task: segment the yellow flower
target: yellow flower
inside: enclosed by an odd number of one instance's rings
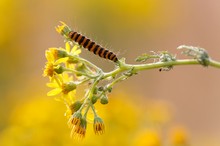
[[[54,79],[49,81],[51,82],[46,84],[46,85],[51,88],[55,88],[53,89],[47,93],[47,96],[54,96],[60,94],[62,91],[64,94],[68,94],[70,91],[74,91],[75,87],[76,89],[76,84],[72,81],[73,79],[73,77],[68,75],[69,74],[64,72],[61,74],[55,74],[57,75],[52,78]],[[56,68],[58,67],[54,68],[55,71],[55,68],[57,73],[60,70]],[[71,90],[72,89],[74,90]]]
[[[44,71],[43,76],[46,76],[53,77],[54,73],[54,64],[49,62],[47,63],[46,63]]]
[[[59,27],[59,25],[56,27],[55,28],[58,33],[65,37],[66,38],[64,39],[71,40],[71,38],[69,38],[69,34],[72,30],[63,22],[60,21],[61,25]]]
[[[55,26],[56,31],[62,35],[65,34],[65,31],[63,31],[69,27],[63,22],[61,20],[60,23],[63,24],[59,26],[59,24],[56,28]],[[70,29],[69,28],[69,30],[70,30]]]
[[[46,63],[44,71],[43,76],[47,76],[52,77],[57,73],[59,74],[63,72],[62,67],[60,64],[63,63],[69,63],[73,62],[73,56],[78,55],[81,53],[81,50],[77,48],[79,47],[76,45],[71,49],[70,46],[70,42],[66,42],[65,46],[65,50],[64,48],[49,48],[45,53],[46,58],[48,62]],[[70,56],[68,55],[71,54]]]
[[[46,63],[44,71],[43,76],[53,77],[56,73],[56,70],[59,69],[60,66],[57,66],[60,64],[66,62],[68,58],[64,57],[66,58],[62,58],[56,59],[58,58],[57,55],[59,53],[57,53],[55,48],[48,48],[50,49],[46,51],[45,54],[46,58],[48,62]]]
[[[74,90],[75,90],[77,85],[72,81],[68,81],[70,82],[61,83],[61,86],[60,84],[55,82],[56,83],[47,83],[47,86],[52,88],[56,88],[52,90],[47,93],[47,96],[54,96],[59,94],[62,93],[67,95],[68,93]]]
[[[99,117],[95,117],[94,120],[93,127],[95,134],[100,135],[104,133],[105,129],[104,123],[102,119]]]

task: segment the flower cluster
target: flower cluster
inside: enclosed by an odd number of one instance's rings
[[[108,104],[108,99],[106,94],[106,90],[102,89],[102,90],[98,89],[97,85],[98,83],[96,79],[100,70],[99,68],[87,61],[80,57],[79,56],[80,52],[81,54],[80,46],[67,40],[65,48],[49,48],[45,53],[47,61],[44,70],[43,77],[49,77],[49,83],[47,83],[48,88],[49,87],[53,89],[46,94],[49,96],[56,96],[56,100],[63,102],[67,108],[65,115],[68,119],[68,125],[71,129],[71,137],[78,138],[76,139],[81,139],[85,137],[87,125],[87,114],[90,109],[92,109],[94,116],[94,120],[93,125],[95,134],[99,135],[104,133],[104,128],[105,128],[103,120],[97,115],[94,105],[100,98],[100,103],[104,104]],[[88,89],[84,97],[80,98],[76,97],[76,90],[78,86],[83,85],[81,84],[87,85]],[[68,27],[62,22],[62,26],[58,26],[56,29],[60,34],[65,35]]]

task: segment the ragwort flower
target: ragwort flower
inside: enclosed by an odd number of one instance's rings
[[[56,52],[57,48],[48,48],[50,49],[46,51],[45,55],[48,62],[46,63],[44,71],[43,76],[54,77],[55,74],[58,74],[63,73],[59,71],[58,73],[57,70],[58,69],[60,68],[60,64],[66,62],[68,58],[64,57],[65,58],[59,58],[58,60],[58,53]]]
[[[75,82],[71,81],[62,83],[61,82],[61,86],[60,83],[55,83],[57,82],[52,83],[48,83],[47,86],[53,88],[55,89],[53,89],[46,94],[49,96],[54,96],[59,94],[62,93],[65,95],[66,95],[72,91],[73,91],[75,90],[77,85],[76,84]]]

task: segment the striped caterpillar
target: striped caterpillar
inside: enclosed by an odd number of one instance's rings
[[[63,24],[62,26],[58,26],[58,28],[56,28],[56,30],[68,39],[77,43],[84,48],[92,52],[96,55],[98,55],[102,58],[104,58],[112,61],[117,62],[118,60],[117,56],[112,52],[101,46],[88,38],[87,38],[81,34],[74,31],[69,28],[65,23],[61,22]]]

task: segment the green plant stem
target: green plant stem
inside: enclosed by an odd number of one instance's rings
[[[80,60],[94,69],[98,72],[102,70],[101,69],[92,63],[80,57],[77,58]]]
[[[191,65],[202,65],[195,59],[184,59],[182,60],[178,60],[166,62],[160,62],[144,64],[136,65],[128,64],[124,63],[120,63],[120,67],[110,72],[104,74],[103,78],[106,78],[110,76],[114,76],[122,72],[127,71],[132,69],[132,71],[136,72],[146,70],[159,68],[163,67],[172,66]],[[210,61],[209,66],[216,67],[216,68],[220,68],[220,62],[218,62],[214,60],[210,59]]]
[[[185,65],[192,65],[199,64],[199,62],[197,60],[193,59],[187,59],[183,60],[179,60],[166,62],[159,62],[146,64],[136,65],[125,64],[125,66],[123,66],[127,69],[126,70],[133,68],[132,69],[137,72],[138,71],[146,70],[150,69],[154,69],[164,67],[170,66]]]
[[[78,74],[83,75],[89,78],[95,78],[97,76],[92,76],[86,73],[72,69],[65,68],[65,71],[67,71],[71,72],[75,74]]]
[[[209,66],[216,67],[216,68],[220,68],[220,62],[214,61],[216,60],[209,59],[210,63],[209,61]]]
[[[93,109],[94,117],[97,117],[98,116],[95,110],[95,108],[93,104],[91,106],[92,111]]]
[[[128,78],[128,76],[123,75],[119,77],[109,84],[108,85],[107,87],[110,88],[112,88],[115,84]]]
[[[141,71],[152,69],[156,69],[169,66],[173,66],[190,65],[202,65],[196,60],[198,59],[181,59],[183,60],[179,60],[164,62],[160,62],[144,64],[136,65],[128,64],[121,62],[119,62],[119,66],[114,70],[110,72],[106,73],[105,73],[101,70],[99,71],[99,75],[95,78],[93,83],[85,98],[86,100],[90,99],[93,95],[95,89],[99,81],[103,80],[111,76],[114,77],[119,74],[127,71],[131,71],[134,73]],[[112,87],[117,83],[129,77],[129,76],[122,75],[116,79],[108,85],[108,87]],[[220,62],[214,61],[216,60],[209,59],[209,66],[213,67],[220,68]],[[91,105],[92,109],[94,108]],[[85,101],[84,104],[86,103]],[[132,77],[132,74],[131,75]]]
[[[91,99],[93,95],[95,89],[97,85],[101,79],[103,75],[102,71],[100,74],[101,75],[97,77],[93,83],[91,88],[90,89],[88,94],[88,98],[90,98]]]
[[[88,104],[87,108],[86,108],[84,116],[86,117],[88,112],[91,105],[92,104]]]

